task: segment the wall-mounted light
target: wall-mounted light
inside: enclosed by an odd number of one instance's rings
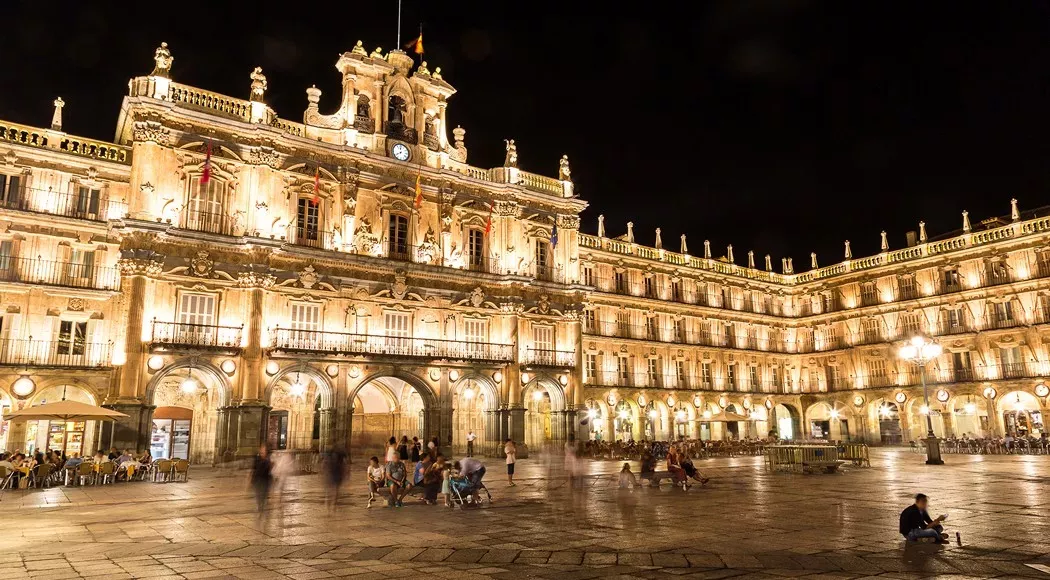
[[[473,399],[474,395],[474,390],[470,388],[466,388],[463,393],[463,397],[468,400]]]
[[[834,420],[838,420],[840,417],[840,412],[836,409],[832,409],[830,413],[830,417]]]
[[[533,394],[533,399],[538,402],[542,400],[544,396],[544,392],[540,391],[541,390],[536,390]]]
[[[227,374],[232,375],[236,370],[236,364],[232,359],[227,359],[222,362],[220,366],[221,370]]]
[[[162,368],[164,364],[164,358],[158,355],[153,355],[148,359],[147,364],[148,368],[153,371],[156,371]]]
[[[649,415],[651,419],[655,421],[658,417],[658,412],[654,409],[649,411]]]

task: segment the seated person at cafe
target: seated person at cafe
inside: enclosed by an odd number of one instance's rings
[[[76,469],[84,460],[78,456],[80,455],[74,452],[66,462],[65,461],[64,468],[67,469]]]
[[[915,497],[915,503],[902,511],[899,522],[899,532],[910,542],[915,542],[924,539],[933,539],[939,544],[948,544],[948,535],[944,533],[941,524],[947,516],[942,515],[935,519],[931,519],[927,511],[927,495],[919,493]]]
[[[108,461],[108,460],[103,450],[100,449],[94,456],[94,463],[102,463]]]
[[[146,449],[145,451],[140,454],[138,461],[144,466],[148,465],[152,463],[153,459],[149,450],[150,449]]]

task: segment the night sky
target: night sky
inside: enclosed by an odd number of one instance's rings
[[[758,255],[793,256],[797,271],[808,269],[810,251],[817,251],[823,266],[842,259],[843,240],[851,239],[855,257],[878,252],[879,230],[888,230],[891,248],[904,246],[904,232],[925,219],[930,236],[960,227],[963,208],[974,221],[1009,212],[1009,198],[1017,197],[1023,210],[1049,204],[1050,176],[1050,5],[1045,2],[842,2],[729,0],[716,2],[615,3],[522,1],[434,2],[404,0],[402,43],[412,39],[423,21],[426,58],[459,92],[449,103],[449,124],[464,126],[472,164],[487,167],[503,164],[503,138],[516,139],[522,169],[554,176],[560,155],[569,154],[578,193],[592,205],[583,216],[583,231],[595,233],[598,213],[605,213],[608,236],[618,235],[632,219],[638,242],[652,244],[654,227],[662,227],[665,246],[677,251],[679,234],[687,233],[694,255],[708,238],[719,254],[731,242],[739,264],[751,248]],[[368,50],[395,48],[397,2],[228,3],[120,2],[8,2],[0,45],[0,119],[47,127],[56,95],[64,99],[67,132],[111,140],[128,79],[151,71],[153,48],[167,40],[175,58],[172,74],[175,81],[247,99],[252,67],[262,66],[269,79],[268,103],[284,118],[301,121],[309,85],[323,89],[322,113],[337,108],[340,82],[334,60],[361,38]]]

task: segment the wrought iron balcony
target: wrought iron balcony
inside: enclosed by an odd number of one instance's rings
[[[64,340],[40,340],[0,339],[0,365],[5,366],[82,368],[102,368],[111,366],[111,353],[112,345],[108,343],[87,343],[80,339]]]
[[[335,249],[335,233],[330,231],[325,231],[314,228],[304,227],[291,227],[289,230],[289,241],[294,245],[323,249]]]
[[[117,268],[78,263],[22,258],[0,255],[0,281],[77,288],[116,291],[120,286],[120,276]]]
[[[393,336],[276,328],[272,332],[272,348],[276,351],[293,353],[297,352],[339,355],[364,355],[432,359],[447,359],[508,362],[513,360],[514,345],[480,342]]]
[[[527,348],[523,363],[529,365],[555,367],[574,367],[576,363],[575,351],[565,351],[550,349],[536,349],[531,348]]]
[[[243,326],[227,326],[170,322],[165,322],[153,320],[150,343],[152,347],[200,349],[227,349],[232,350],[241,348],[243,331]]]
[[[235,227],[235,217],[223,213],[199,211],[184,211],[182,214],[182,220],[180,226],[183,229],[208,233],[224,235],[233,235]]]
[[[97,190],[66,192],[12,186],[0,187],[0,208],[43,214],[48,214],[100,222],[123,218],[127,212],[127,204],[121,200],[114,200]]]

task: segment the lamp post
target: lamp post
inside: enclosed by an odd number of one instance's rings
[[[930,406],[925,375],[926,364],[940,355],[942,351],[941,345],[928,341],[925,337],[917,336],[912,338],[909,344],[899,348],[899,358],[914,363],[919,367],[925,407],[926,411],[927,433],[926,443],[927,451],[927,465],[943,465],[939,444],[939,440],[934,433]]]

